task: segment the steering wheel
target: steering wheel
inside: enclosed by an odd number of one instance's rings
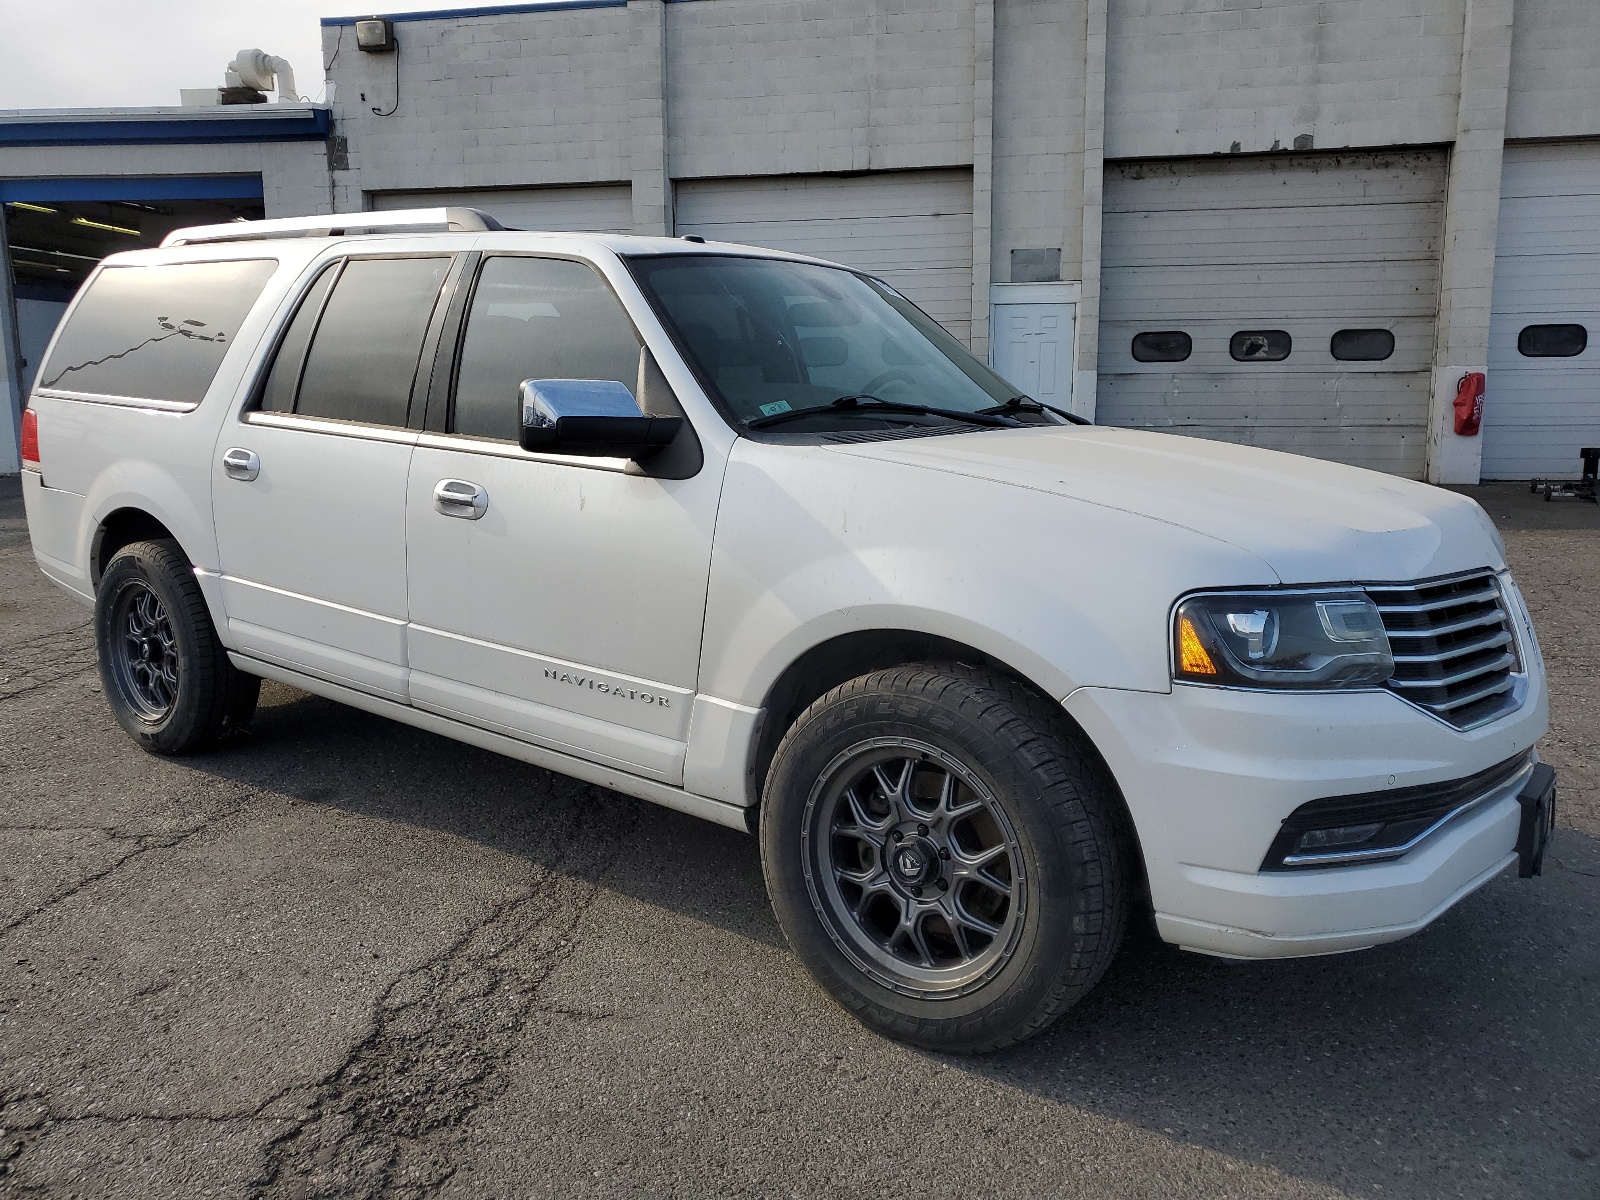
[[[902,369],[892,369],[880,373],[858,390],[863,394],[874,394],[881,388],[890,383],[901,380],[909,384],[915,385],[917,380],[910,372]]]

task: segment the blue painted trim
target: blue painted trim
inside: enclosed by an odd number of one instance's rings
[[[31,202],[107,200],[146,201],[212,199],[250,200],[264,197],[261,175],[239,176],[93,177],[47,177],[23,179],[0,179],[0,202],[19,201]]]
[[[352,26],[356,21],[381,17],[397,23],[403,22],[471,18],[489,16],[512,15],[578,9],[622,8],[627,6],[627,0],[546,0],[542,3],[484,6],[399,13],[377,13],[358,16],[325,17],[320,20],[321,27]]]
[[[330,128],[330,113],[325,107],[292,115],[239,119],[222,116],[165,116],[140,119],[74,119],[27,121],[0,121],[0,146],[45,146],[87,144],[172,144],[262,142],[327,139]]]

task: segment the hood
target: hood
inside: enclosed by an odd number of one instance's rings
[[[1485,513],[1475,502],[1442,489],[1381,473],[1290,454],[1197,438],[1127,429],[1072,426],[973,433],[936,438],[855,443],[836,452],[996,482],[1148,517],[1230,543],[1263,559],[1285,584],[1410,580],[1504,564],[1500,543]]]

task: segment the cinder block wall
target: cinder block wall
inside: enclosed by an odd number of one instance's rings
[[[335,197],[340,211],[362,209],[362,191],[509,186],[623,181],[630,177],[627,9],[602,8],[397,22],[398,54],[366,54],[357,50],[352,26],[324,26],[323,38],[335,123]]]
[[[1302,138],[1302,149],[1443,143],[1453,140],[1456,124],[1465,0],[1111,0],[1107,22],[1106,156],[1114,159],[1289,150]]]
[[[7,147],[0,159],[0,173],[9,178],[200,175],[261,174],[266,217],[306,215],[331,211],[326,145],[320,141],[152,145],[146,144]]]
[[[1505,133],[1508,139],[1600,137],[1600,0],[1516,0],[1511,52],[1511,70]]]
[[[974,9],[968,0],[718,0],[668,6],[668,159],[675,178],[709,178],[756,174],[841,172],[967,165],[972,163]]]
[[[695,0],[631,0],[625,5],[398,21],[400,57],[359,54],[348,25],[323,30],[337,134],[330,148],[336,208],[361,209],[368,191],[632,182],[637,230],[671,228],[668,180],[971,166],[975,201],[974,338],[981,352],[988,284],[1009,282],[1012,249],[1061,247],[1061,278],[1082,281],[1077,377],[1084,395],[1094,394],[1101,157],[1135,159],[1411,146],[1452,146],[1437,380],[1481,366],[1498,210],[1499,148],[1505,139],[1600,137],[1600,0],[1495,0]],[[269,212],[303,194],[297,182],[277,202],[269,179]],[[1465,458],[1436,478],[1476,475]],[[1445,446],[1438,395],[1435,441]]]
[[[991,256],[991,280],[1010,282],[1010,250],[1021,248],[1061,248],[1061,274],[1063,279],[1081,279],[1086,6],[1080,2],[1060,4],[1039,0],[996,0],[994,8],[993,252]]]

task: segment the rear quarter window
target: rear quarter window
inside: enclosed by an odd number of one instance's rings
[[[197,404],[204,396],[239,329],[278,264],[272,258],[234,261],[105,268],[95,277],[73,311],[37,376],[36,387],[92,394]]]

